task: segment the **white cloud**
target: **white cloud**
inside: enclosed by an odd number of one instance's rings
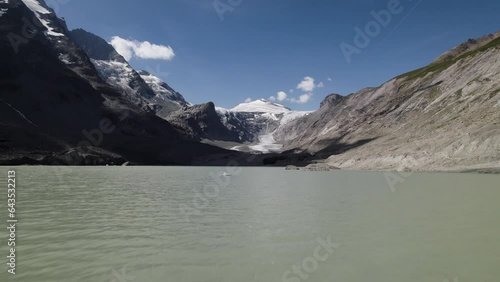
[[[278,92],[276,96],[270,96],[268,100],[272,102],[279,101],[281,102],[287,100],[288,96],[285,91],[281,91],[279,92]]]
[[[315,79],[307,76],[308,77],[304,77],[303,81],[302,81],[297,85],[297,89],[299,89],[305,92],[309,92],[314,90],[316,87],[315,83]]]
[[[288,96],[287,95],[284,91],[281,91],[277,93],[277,100],[280,101],[284,101],[286,100]]]
[[[290,101],[293,103],[302,104],[308,103],[312,97],[313,95],[313,93],[308,93],[300,96],[299,99],[292,98]]]
[[[330,77],[327,78],[328,81],[332,81],[332,78]]]
[[[320,82],[317,86],[317,88],[323,88],[324,87],[324,83],[322,82]]]
[[[141,59],[149,59],[172,60],[175,56],[173,49],[169,46],[165,46],[161,45],[153,44],[147,41],[141,42],[134,40],[130,40],[124,39],[118,36],[113,36],[110,43],[115,49],[121,55],[128,61],[134,56]]]
[[[249,103],[253,101],[252,100],[251,98],[247,98],[245,101],[245,103]]]
[[[293,93],[294,91],[294,89],[290,89],[289,92],[289,93]]]

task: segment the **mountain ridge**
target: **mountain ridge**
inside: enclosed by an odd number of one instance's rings
[[[148,111],[154,113],[163,119],[172,112],[177,110],[189,104],[182,95],[174,90],[167,84],[148,72],[136,70],[129,64],[127,60],[116,51],[113,46],[100,37],[92,33],[82,29],[76,29],[69,32],[72,40],[76,42],[86,53],[91,59],[98,72],[100,77],[125,95],[136,104]]]
[[[499,75],[500,63],[500,45],[497,37],[475,48],[443,62],[437,61],[427,66],[396,77],[376,88],[367,88],[347,96],[333,95],[326,98],[318,111],[287,126],[275,134],[277,140],[286,144],[284,149],[315,154],[316,159],[337,167],[348,169],[399,170],[465,170],[469,168],[500,168],[500,115],[497,106],[500,102],[500,79]]]

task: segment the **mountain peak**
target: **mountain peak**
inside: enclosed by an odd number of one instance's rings
[[[438,63],[453,59],[463,54],[468,52],[473,51],[486,45],[496,39],[500,37],[500,31],[496,31],[498,32],[494,33],[474,39],[473,38],[469,39],[443,54],[434,61],[434,63]]]
[[[142,76],[150,76],[153,75],[149,72],[145,70],[137,70],[137,73]]]
[[[329,107],[334,105],[343,99],[343,96],[338,94],[329,94],[321,103],[320,108],[326,107],[327,106]]]
[[[54,11],[46,5],[46,3],[42,0],[21,0],[36,16],[42,25],[47,29],[46,34],[49,36],[58,37],[65,36],[65,34],[61,33],[60,27],[56,26],[58,25],[53,23],[59,19],[55,15]]]
[[[70,35],[71,39],[77,43],[87,54],[91,58],[97,60],[108,60],[121,62],[126,64],[126,61],[107,41],[100,37],[92,33],[80,28],[70,31]]]
[[[231,111],[236,112],[243,112],[264,113],[284,113],[289,112],[292,110],[282,105],[274,103],[269,101],[265,99],[259,99],[254,101],[242,103],[231,109]]]
[[[176,91],[165,82],[163,80],[147,71],[143,70],[138,70],[137,72],[141,77],[151,88],[155,92],[158,97],[164,100],[171,101],[182,106],[186,106],[190,105],[181,94]]]

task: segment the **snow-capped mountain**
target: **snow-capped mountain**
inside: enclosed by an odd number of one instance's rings
[[[252,142],[232,147],[233,150],[251,151],[264,153],[281,152],[284,144],[276,142],[274,135],[280,128],[293,121],[311,113],[306,111],[294,111],[280,104],[274,103],[264,99],[259,99],[254,101],[242,103],[229,110],[219,109],[219,114],[223,120],[228,120],[235,119],[240,121],[243,127],[247,129],[253,135]]]
[[[153,91],[158,99],[168,102],[173,102],[179,105],[179,107],[183,107],[191,105],[191,103],[187,102],[183,96],[172,88],[165,82],[158,77],[148,72],[143,70],[139,70],[138,73],[141,77],[149,86]]]
[[[241,150],[268,152],[269,150],[261,148],[259,144],[263,143],[268,144],[272,143],[273,151],[282,145],[273,144],[272,134],[275,130],[287,123],[308,113],[306,112],[294,112],[284,106],[261,99],[248,103],[243,103],[229,110],[218,108],[211,111],[211,107],[204,105],[194,106],[187,102],[184,97],[159,78],[145,71],[137,71],[108,43],[98,36],[82,29],[78,29],[68,32],[69,36],[64,36],[65,40],[75,42],[86,54],[97,71],[99,77],[118,91],[130,101],[147,111],[166,119],[183,131],[200,140],[206,139],[235,142],[235,144],[250,144]],[[75,58],[70,52],[60,52],[59,57],[61,62],[77,70],[79,58]],[[46,23],[51,29],[47,29],[47,36],[55,37],[48,33],[66,29],[63,21],[52,15],[58,24]],[[47,19],[45,4],[34,0],[25,0],[42,16]],[[60,44],[61,40],[55,42]],[[62,23],[63,28],[59,27]]]
[[[64,164],[81,165],[132,162],[144,164],[192,164],[196,159],[211,154],[236,154],[224,150],[196,142],[185,134],[175,129],[165,120],[146,112],[135,104],[125,95],[108,84],[101,78],[86,52],[72,39],[64,21],[58,18],[54,12],[46,6],[43,0],[0,0],[0,90],[0,164]],[[157,95],[152,91],[152,97]]]
[[[55,15],[51,9],[42,1],[34,0],[22,0],[27,7],[32,11],[40,22],[46,29],[45,34],[52,37],[60,37],[65,36],[60,28],[57,24],[54,24],[54,19]],[[9,0],[4,0],[5,4],[9,2]]]
[[[274,139],[273,134],[279,129],[289,123],[311,112],[295,112],[284,106],[279,104],[273,103],[264,99],[253,101],[240,104],[231,109],[227,109],[219,107],[214,107],[212,103],[192,107],[172,113],[167,119],[173,124],[201,139],[208,139],[218,145],[235,150],[266,153],[280,151],[284,144],[278,144]],[[218,130],[208,130],[210,127],[219,128]],[[222,143],[219,141],[230,142],[234,143]],[[225,129],[220,129],[222,125]]]
[[[266,113],[279,114],[288,112],[292,111],[288,108],[279,104],[273,103],[264,99],[259,99],[254,101],[242,103],[238,105],[230,110],[232,112],[236,112],[259,113]]]
[[[213,107],[211,103],[194,106],[187,102],[182,95],[177,92],[159,78],[145,71],[138,71],[132,68],[126,60],[108,43],[103,39],[91,33],[81,29],[71,31],[71,38],[87,53],[101,78],[118,90],[131,101],[148,111],[152,112],[167,120],[181,130],[200,140],[227,141],[244,145],[243,149],[238,146],[230,146],[238,149],[263,152],[277,151],[283,146],[274,143],[272,136],[273,132],[285,124],[309,113],[307,112],[294,112],[285,106],[261,99],[247,103],[242,103],[229,110]],[[248,148],[245,144],[250,144]]]
[[[140,77],[137,73],[128,63],[111,60],[99,60],[91,59],[91,60],[102,79],[119,90],[131,100],[138,105],[143,106],[149,104],[145,101],[155,96],[154,92],[150,89],[144,81],[141,81]]]
[[[101,78],[114,87],[133,102],[146,110],[154,113],[163,118],[185,106],[190,105],[185,100],[183,96],[174,90],[159,78],[145,71],[137,71],[108,43],[103,39],[96,35],[81,29],[76,29],[70,32],[72,39],[87,53],[98,72]]]

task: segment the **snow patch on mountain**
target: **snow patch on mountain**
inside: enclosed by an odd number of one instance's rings
[[[33,11],[36,16],[41,23],[45,26],[47,30],[46,34],[52,36],[58,37],[61,36],[65,36],[65,35],[61,33],[55,32],[53,28],[49,26],[50,22],[50,21],[47,20],[42,18],[42,14],[43,15],[53,14],[48,9],[41,5],[39,1],[35,0],[22,0],[27,7],[32,11]]]
[[[291,111],[293,112],[286,113],[280,121],[280,125],[282,126],[287,124],[288,123],[305,116],[310,114],[314,112],[312,111]]]
[[[230,110],[225,108],[219,107],[216,106],[215,108],[218,113],[221,114],[225,115],[226,114],[230,112]]]
[[[64,63],[64,64],[69,65],[75,64],[76,63],[70,60],[71,56],[69,54],[65,54],[61,53],[60,55],[59,53],[59,60]]]
[[[125,90],[126,94],[131,95],[135,95],[135,90],[129,85],[134,71],[128,64],[115,61],[111,61],[97,60],[91,59],[92,63],[95,65],[100,77],[106,80],[107,83],[120,89]]]
[[[157,97],[163,100],[169,102],[177,103],[180,107],[185,106],[191,106],[192,104],[186,101],[183,96],[178,93],[169,86],[164,81],[157,77],[145,71],[137,71],[141,77],[155,93]]]

